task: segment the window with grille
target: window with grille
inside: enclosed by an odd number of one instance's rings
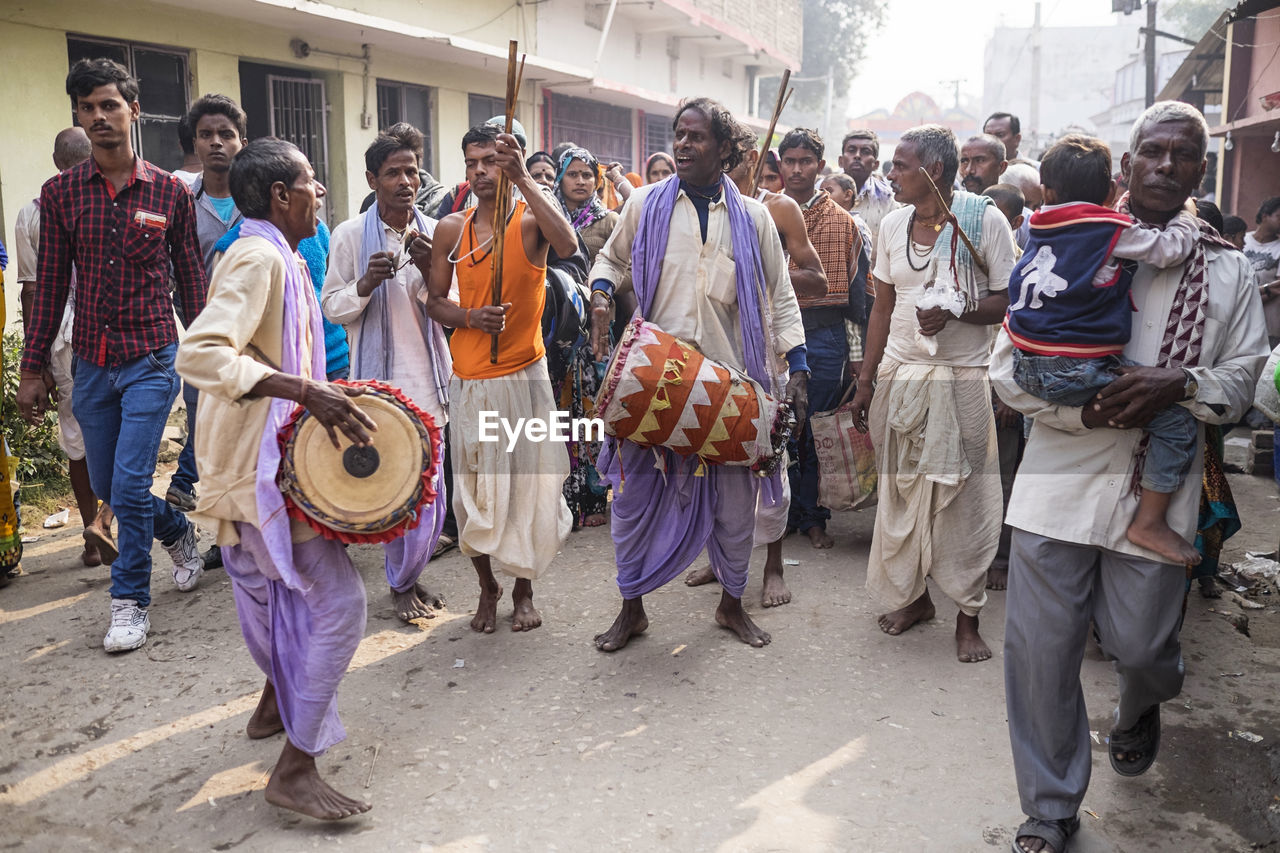
[[[81,59],[109,58],[123,65],[138,82],[141,116],[133,125],[132,142],[136,155],[168,171],[178,169],[184,160],[177,132],[177,124],[189,107],[188,56],[186,51],[149,45],[103,40],[79,36],[67,36],[69,66]]]
[[[297,146],[310,162],[318,180],[328,186],[327,109],[325,83],[323,79],[303,78],[269,74],[266,78],[268,99],[269,134],[286,140]],[[323,209],[329,225],[333,226],[334,211],[332,205],[325,204]]]
[[[377,81],[378,126],[381,131],[399,122],[407,122],[423,133],[424,147],[422,168],[434,174],[432,155],[432,143],[433,91],[427,87],[382,80]]]
[[[634,166],[631,110],[591,100],[550,93],[544,107],[548,117],[549,137],[545,143],[551,147],[570,141],[590,151],[603,164],[618,161],[626,171],[632,171]]]
[[[672,117],[646,114],[644,118],[644,136],[641,153],[645,159],[657,152],[672,153],[674,134],[672,127],[673,121]]]
[[[505,115],[505,98],[474,94],[469,94],[468,104],[469,120],[469,127],[477,126],[496,116]]]

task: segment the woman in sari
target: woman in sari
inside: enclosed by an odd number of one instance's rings
[[[572,225],[586,247],[591,264],[610,236],[619,218],[619,214],[606,208],[596,192],[601,180],[600,165],[594,155],[582,148],[572,146],[562,154],[558,168],[554,191]],[[595,527],[605,523],[606,489],[600,482],[594,463],[599,451],[599,443],[582,440],[568,443],[571,471],[564,487],[564,494],[574,518],[575,526]],[[594,360],[589,342],[580,337],[571,351],[567,373],[555,391],[559,404],[573,418],[592,417],[595,412],[594,401],[602,380],[605,364]]]

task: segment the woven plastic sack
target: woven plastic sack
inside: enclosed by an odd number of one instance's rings
[[[863,508],[874,504],[877,481],[875,454],[869,434],[861,433],[855,428],[851,400],[854,388],[852,384],[835,410],[813,414],[810,421],[819,465],[819,485],[818,504],[834,511],[845,511]]]

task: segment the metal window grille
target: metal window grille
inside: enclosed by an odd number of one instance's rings
[[[132,144],[137,155],[168,171],[181,167],[183,156],[177,134],[177,124],[189,107],[188,56],[186,51],[144,44],[114,41],[76,35],[67,38],[69,64],[81,59],[109,58],[125,66],[138,81],[141,113],[132,130]],[[73,111],[72,124],[77,123]]]
[[[670,154],[672,150],[674,137],[671,117],[650,114],[646,114],[644,124],[644,137],[642,151],[643,159],[646,159],[654,153],[661,151]]]
[[[324,80],[273,75],[267,75],[270,134],[295,144],[309,160],[318,180],[328,186],[327,102]],[[324,205],[325,216],[330,226],[335,225],[333,205]]]
[[[423,155],[422,168],[433,173],[432,119],[435,113],[432,89],[422,86],[379,80],[377,86],[378,127],[381,131],[401,121],[410,123],[423,134]]]
[[[627,172],[633,169],[634,161],[631,110],[591,100],[550,93],[550,137],[546,144],[553,146],[569,140],[592,152],[602,164],[618,161]]]

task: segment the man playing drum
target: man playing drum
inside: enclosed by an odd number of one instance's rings
[[[704,356],[743,371],[768,390],[777,371],[775,357],[785,353],[792,373],[785,393],[803,419],[808,375],[801,319],[778,234],[766,208],[754,199],[744,199],[723,172],[736,166],[743,154],[735,142],[736,122],[721,104],[702,98],[682,102],[674,123],[676,176],[636,190],[624,208],[620,222],[592,268],[592,340],[598,359],[605,356],[612,291],[625,281],[628,267],[643,318],[696,347]],[[612,627],[594,639],[602,652],[620,649],[649,626],[641,598],[681,574],[707,546],[712,569],[724,589],[715,619],[746,643],[760,648],[771,640],[746,614],[741,603],[751,554],[758,493],[764,482],[769,506],[783,499],[779,477],[762,480],[747,468],[713,465],[658,447],[648,449],[626,440],[606,443],[598,468],[615,487],[612,528],[623,606]]]
[[[320,311],[305,264],[296,251],[299,241],[314,234],[319,201],[325,194],[306,158],[290,143],[270,137],[249,143],[234,159],[229,178],[232,195],[245,218],[240,239],[233,243],[215,270],[206,309],[190,327],[177,355],[176,369],[202,394],[196,422],[202,488],[194,516],[215,527],[247,646],[268,680],[246,729],[250,738],[265,738],[284,730],[287,738],[264,795],[269,802],[319,819],[338,820],[369,810],[369,805],[338,793],[319,777],[314,758],[346,737],[336,709],[336,691],[363,635],[366,615],[364,586],[341,543],[317,536],[309,527],[289,520],[276,480],[281,455],[277,434],[297,405],[304,404],[338,447],[337,431],[359,445],[370,445],[372,422],[351,400],[360,390],[325,382],[325,351]]]
[[[345,325],[352,345],[351,378],[382,380],[398,388],[442,427],[447,423],[448,384],[452,368],[444,330],[426,315],[423,303],[418,298],[425,287],[436,220],[425,217],[414,205],[420,182],[422,134],[408,127],[380,133],[365,152],[367,182],[375,192],[375,202],[363,213],[335,227],[321,303],[328,320]],[[384,545],[385,571],[397,616],[404,621],[433,617],[444,601],[430,594],[418,581],[434,551],[443,525],[446,506],[443,474],[438,469],[436,487],[438,495],[427,516],[403,536]]]
[[[502,588],[493,574],[493,565],[514,578],[512,631],[531,630],[541,625],[541,616],[533,604],[532,581],[548,567],[571,530],[572,519],[561,492],[570,464],[562,442],[533,440],[521,426],[529,419],[550,420],[557,408],[548,376],[541,325],[545,301],[546,260],[549,247],[565,258],[577,251],[578,238],[557,204],[528,174],[518,139],[488,124],[471,128],[462,139],[467,179],[479,202],[476,207],[445,216],[436,229],[435,241],[442,251],[432,253],[427,301],[429,316],[454,330],[450,341],[454,375],[449,386],[453,500],[461,551],[472,559],[482,592],[471,628],[492,634]],[[493,225],[500,180],[503,174],[524,197],[513,203],[502,234],[501,305],[491,305],[495,241]],[[500,420],[502,441],[483,441],[482,424]],[[458,303],[448,298],[455,273],[458,285]],[[506,433],[518,430],[521,435],[509,444]],[[498,335],[495,358],[492,337]]]

